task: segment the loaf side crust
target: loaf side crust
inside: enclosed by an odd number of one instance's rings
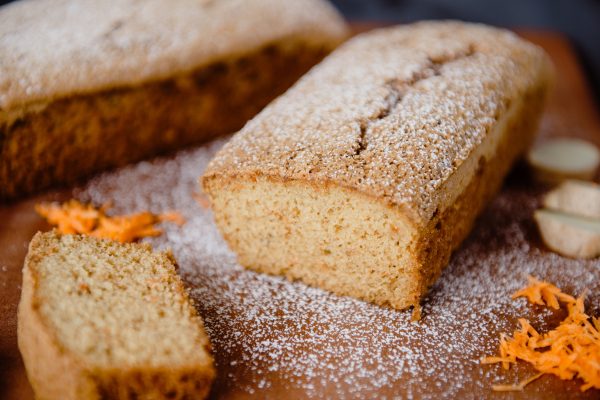
[[[476,169],[470,181],[452,205],[441,212],[433,216],[421,234],[422,240],[416,250],[421,271],[420,292],[422,298],[439,277],[450,260],[452,254],[468,236],[476,222],[477,218],[501,188],[504,180],[514,163],[523,156],[534,140],[548,95],[548,85],[541,81],[539,86],[531,87],[516,103],[504,122],[503,132],[493,155],[476,158]]]
[[[14,198],[41,190],[55,184],[70,184],[97,171],[120,166],[152,156],[204,141],[239,129],[266,104],[293,84],[295,80],[321,59],[332,49],[327,46],[309,45],[303,41],[289,38],[282,41],[265,44],[263,47],[239,54],[233,54],[228,58],[166,80],[151,82],[138,86],[108,90],[94,94],[77,95],[56,100],[36,110],[31,110],[10,124],[0,125],[0,201]]]
[[[203,398],[208,395],[215,373],[210,354],[210,345],[202,324],[193,306],[180,279],[178,289],[187,299],[188,305],[196,316],[201,339],[198,351],[204,353],[199,362],[191,362],[187,365],[139,366],[117,366],[109,367],[90,364],[84,356],[69,349],[68,345],[62,343],[52,325],[40,311],[41,301],[38,287],[41,277],[36,267],[58,236],[56,232],[36,233],[30,244],[23,270],[22,294],[18,311],[18,342],[29,380],[38,399],[101,399],[105,398],[128,399],[132,396],[155,396],[159,393],[166,395],[172,390],[176,398]]]
[[[347,28],[339,14],[324,0],[306,0],[289,2],[274,0],[148,0],[140,2],[135,0],[101,1],[89,0],[24,0],[0,8],[0,122],[6,119],[9,112],[35,102],[49,102],[58,98],[160,80],[204,66],[226,57],[291,37],[319,45],[335,46],[347,33]]]

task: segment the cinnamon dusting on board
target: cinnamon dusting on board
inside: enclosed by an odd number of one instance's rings
[[[516,292],[512,297],[526,297],[530,303],[547,306],[554,309],[560,309],[561,304],[567,307],[568,313],[567,317],[555,328],[544,334],[537,332],[525,318],[518,319],[521,329],[515,331],[511,337],[501,333],[500,342],[500,356],[482,358],[482,364],[501,363],[504,369],[508,369],[511,363],[516,363],[518,359],[528,362],[540,373],[516,385],[493,385],[493,391],[509,391],[522,390],[527,384],[545,374],[552,374],[564,380],[581,379],[584,383],[581,387],[582,392],[592,388],[600,388],[600,319],[585,314],[584,300],[585,292],[577,298],[564,293],[558,288],[550,283],[538,280],[529,276],[529,286]]]
[[[63,204],[53,203],[40,203],[35,206],[36,212],[43,217],[52,225],[56,226],[58,231],[64,234],[83,234],[100,238],[112,239],[121,242],[132,242],[145,237],[158,236],[163,232],[154,226],[161,222],[170,222],[182,225],[185,221],[181,214],[173,211],[157,215],[149,212],[143,212],[120,216],[108,216],[106,212],[108,204],[97,208],[90,204],[83,204],[73,199]]]

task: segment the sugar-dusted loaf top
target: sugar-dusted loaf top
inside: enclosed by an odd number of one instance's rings
[[[132,85],[149,80],[158,79],[208,63],[218,58],[252,49],[283,38],[292,37],[325,45],[338,43],[346,34],[346,26],[336,11],[324,0],[296,0],[292,1],[272,0],[23,0],[0,8],[0,111],[34,101],[43,101],[62,96],[122,85]]]
[[[423,22],[411,25],[382,29],[358,36],[342,46],[307,74],[285,94],[273,102],[245,126],[218,154],[208,167],[205,177],[225,177],[244,174],[256,174],[283,178],[330,182],[376,196],[404,209],[416,223],[427,223],[437,207],[449,202],[441,188],[485,138],[512,102],[533,88],[546,86],[551,66],[542,50],[507,31],[479,25],[456,22]],[[467,185],[468,179],[460,179],[460,184]]]

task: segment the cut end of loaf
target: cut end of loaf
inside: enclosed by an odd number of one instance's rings
[[[149,246],[134,244],[124,244],[88,237],[47,232],[37,234],[32,240],[24,267],[23,290],[19,313],[19,345],[33,386],[39,398],[83,398],[85,394],[94,393],[101,397],[119,397],[118,393],[127,393],[144,398],[179,398],[200,397],[207,395],[214,375],[208,340],[202,324],[177,273],[174,259],[167,253],[153,252]]]
[[[348,295],[381,305],[402,309],[418,303],[422,294],[421,272],[413,256],[415,230],[410,221],[399,210],[359,192],[334,185],[314,183],[308,188],[306,182],[286,181],[265,177],[240,176],[235,179],[208,177],[203,179],[204,190],[209,194],[217,223],[229,245],[239,256],[238,260],[243,266],[261,272],[277,275],[283,275],[292,280],[300,280],[308,284],[326,289],[340,295]]]

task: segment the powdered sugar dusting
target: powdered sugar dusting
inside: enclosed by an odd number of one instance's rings
[[[12,3],[0,8],[0,108],[7,110],[33,102],[47,102],[57,98],[122,86],[129,86],[168,77],[284,39],[297,38],[301,41],[329,46],[343,39],[347,28],[340,15],[324,0],[311,0],[284,2],[277,0],[142,0],[99,1],[95,0],[40,0]]]
[[[210,165],[207,176],[223,178],[244,174],[321,182],[331,182],[382,198],[399,206],[418,223],[427,224],[436,210],[445,210],[447,201],[453,202],[460,190],[445,191],[457,184],[447,184],[455,173],[464,176],[463,183],[469,182],[478,164],[466,162],[493,136],[494,129],[518,99],[547,86],[549,62],[541,50],[509,32],[476,24],[430,21],[383,29],[360,35],[346,42],[249,122],[224,148]],[[515,149],[529,142],[524,136],[513,140]]]
[[[533,373],[521,365],[506,373],[499,366],[479,365],[481,356],[496,354],[499,332],[513,332],[518,317],[528,317],[536,328],[544,329],[556,316],[546,309],[529,306],[524,299],[511,300],[510,295],[525,284],[528,274],[552,281],[569,293],[578,294],[589,288],[588,308],[597,315],[600,310],[600,262],[566,259],[542,249],[531,216],[532,210],[538,205],[540,191],[524,188],[514,179],[496,199],[476,225],[475,230],[452,259],[451,263],[423,303],[423,320],[417,324],[410,322],[410,313],[377,307],[354,299],[339,297],[305,285],[245,270],[239,266],[218,233],[209,210],[199,205],[193,197],[200,190],[197,181],[212,155],[224,144],[222,139],[206,146],[182,152],[173,157],[138,164],[97,178],[74,192],[77,198],[98,203],[112,202],[114,212],[178,210],[188,221],[183,227],[165,223],[165,235],[148,240],[157,247],[172,249],[204,319],[213,347],[219,373],[213,393],[222,397],[249,396],[267,397],[366,398],[426,398],[489,397],[492,383],[514,382]],[[540,399],[567,389],[570,397],[598,397],[598,391],[579,392],[577,383],[560,381],[551,376],[529,385],[524,395]]]

